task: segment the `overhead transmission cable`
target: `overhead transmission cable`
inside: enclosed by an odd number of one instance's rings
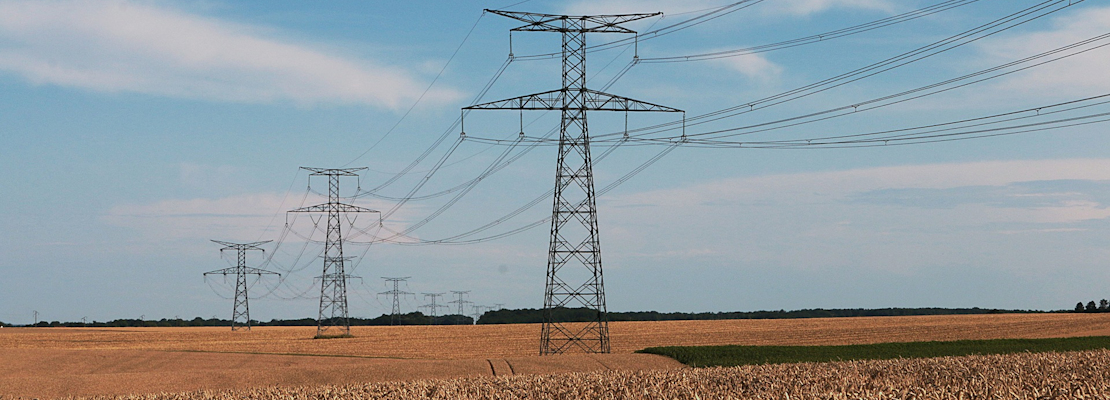
[[[607,50],[619,47],[623,45],[656,38],[702,24],[765,1],[765,0],[744,0],[714,8],[703,14],[660,28],[643,32],[631,37],[624,38],[586,47],[587,52],[593,52]],[[561,57],[561,52],[545,53],[514,57],[519,61],[529,61]]]
[[[663,63],[684,62],[708,60],[754,54],[779,50],[816,43],[866,32],[914,20],[938,13],[978,2],[979,0],[949,0],[911,11],[861,24],[799,38],[743,48],[677,56],[645,57],[640,58],[640,63]]]
[[[902,103],[954,90],[1021,72],[1099,49],[1110,45],[1110,33],[1099,36],[1022,59],[940,82],[885,96],[824,111],[754,125],[687,134],[687,138],[697,138],[704,135],[709,140],[781,129],[858,113]],[[1076,51],[1033,64],[1005,71],[1006,69],[1072,50]],[[1085,46],[1099,43],[1104,42],[1093,47],[1079,49]],[[794,121],[803,121],[785,125],[780,124]],[[972,78],[980,78],[966,82],[962,82]]]
[[[678,130],[683,125],[689,127],[749,113],[764,108],[807,97],[892,70],[957,48],[1005,31],[1065,9],[1079,3],[1084,0],[1049,0],[941,40],[875,63],[810,84],[784,92],[757,100],[695,116],[687,117],[684,121],[669,122],[628,130],[629,135],[641,132],[654,133],[665,130]],[[614,132],[605,134],[595,135],[596,138],[622,135],[626,132]]]
[[[617,132],[594,135],[593,142],[599,144],[614,136],[621,137],[627,135],[636,138],[667,131],[674,131],[749,113],[813,95],[895,69],[982,39],[1062,10],[1081,1],[1049,0],[972,29],[916,49],[855,70],[785,92],[766,97],[762,99],[696,116],[686,118],[681,121],[668,122]],[[665,145],[672,140],[681,136],[660,138],[659,144]],[[494,143],[494,139],[472,138],[472,140]],[[683,133],[687,137],[703,135],[707,133]],[[807,115],[786,120],[795,120],[807,117]],[[846,107],[858,107],[858,103]],[[751,126],[734,129],[749,129]],[[530,141],[538,139],[525,138]],[[550,142],[546,145],[555,145]]]
[[[487,12],[484,9],[452,54],[444,64],[440,70],[420,95],[398,120],[394,124],[393,126],[367,149],[354,159],[342,166],[345,167],[359,160],[379,145],[396,129],[426,96],[458,54]]]

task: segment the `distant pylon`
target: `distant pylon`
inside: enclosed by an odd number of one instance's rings
[[[448,306],[437,303],[438,298],[444,295],[446,293],[423,293],[424,297],[431,299],[430,303],[420,306],[423,308],[427,308],[429,311],[429,315],[431,319],[432,324],[435,324],[435,320],[438,316],[438,310],[441,308],[449,308]]]
[[[466,291],[450,291],[457,296],[456,300],[448,302],[448,303],[457,305],[457,315],[465,315],[465,304],[473,304],[470,301],[464,300],[464,296],[471,292],[468,290]]]
[[[342,203],[339,192],[340,177],[358,177],[357,172],[368,168],[329,169],[301,167],[311,172],[310,176],[327,176],[329,180],[329,197],[327,203],[295,209],[290,211],[296,213],[326,213],[328,219],[325,246],[323,257],[324,261],[323,271],[320,277],[321,285],[320,308],[319,306],[317,338],[338,335],[350,335],[350,327],[346,283],[351,276],[346,274],[344,263],[353,257],[344,257],[340,213],[375,213],[379,211]],[[341,330],[338,334],[328,332],[334,328]]]
[[[391,291],[377,293],[380,295],[384,294],[388,295],[392,295],[391,325],[396,325],[399,320],[401,314],[400,305],[400,296],[415,295],[410,292],[400,290],[399,283],[404,282],[412,277],[381,277],[385,280],[392,283],[393,287]]]
[[[487,311],[492,310],[492,307],[484,305],[472,305],[473,312],[472,316],[474,325],[476,325],[481,316]]]
[[[491,10],[485,11],[521,21],[527,24],[510,31],[540,31],[562,33],[562,88],[550,91],[469,106],[463,110],[495,109],[504,110],[560,110],[561,118],[557,165],[540,344],[540,355],[563,353],[575,349],[589,353],[610,353],[610,348],[593,174],[586,111],[655,112],[682,112],[681,110],[618,96],[586,88],[586,33],[637,33],[618,25],[662,14],[643,14],[572,16]],[[556,319],[556,310],[568,306],[589,308],[594,311],[592,319],[581,325],[570,325]]]
[[[211,241],[226,247],[220,249],[221,253],[227,250],[237,250],[237,265],[234,267],[205,272],[204,276],[219,274],[226,276],[233,273],[236,277],[236,287],[231,325],[233,331],[245,328],[251,330],[248,297],[248,289],[246,275],[255,274],[259,276],[271,274],[280,276],[282,274],[257,268],[246,266],[246,251],[253,250],[266,251],[258,246],[271,241],[267,241],[248,243],[234,243],[215,240]]]

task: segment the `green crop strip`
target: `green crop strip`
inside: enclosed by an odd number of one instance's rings
[[[1110,349],[1110,336],[1038,339],[1007,339],[928,342],[886,343],[855,345],[819,346],[751,346],[731,345],[721,346],[655,347],[644,349],[637,352],[667,356],[694,367],[730,366],[806,362],[818,362],[907,358],[928,358],[932,357],[1020,353],[1025,352],[1053,352]]]

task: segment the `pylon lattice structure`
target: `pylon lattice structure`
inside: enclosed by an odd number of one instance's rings
[[[683,112],[677,109],[618,96],[586,88],[586,33],[637,33],[619,25],[654,16],[662,13],[613,15],[573,16],[487,10],[492,13],[525,22],[526,25],[512,29],[517,31],[557,32],[562,34],[562,88],[555,90],[469,106],[463,110],[561,110],[560,133],[540,345],[540,355],[557,354],[576,350],[590,353],[609,353],[610,349],[592,166],[586,111],[661,112]],[[583,307],[596,311],[592,320],[583,325],[568,325],[556,319],[556,310],[569,307]]]
[[[491,311],[492,307],[484,305],[472,305],[473,313],[471,315],[473,319],[473,323],[476,325],[478,321],[481,317],[486,311]]]
[[[350,213],[378,213],[378,211],[353,205],[341,203],[340,191],[340,177],[358,177],[357,172],[368,168],[356,168],[334,169],[301,167],[311,172],[309,176],[327,176],[329,183],[328,203],[294,209],[288,212],[297,213],[322,213],[327,215],[327,222],[325,246],[323,256],[324,264],[321,279],[321,289],[317,337],[324,337],[350,334],[350,327],[346,285],[351,276],[345,272],[345,262],[353,258],[343,256],[343,238],[341,226],[341,214]]]
[[[412,277],[381,277],[386,281],[393,284],[393,289],[389,291],[377,293],[380,295],[392,295],[391,325],[396,325],[399,320],[401,314],[400,305],[400,300],[401,296],[414,295],[414,293],[400,290],[400,283],[404,282]]]
[[[464,299],[464,296],[470,293],[469,289],[468,291],[451,291],[451,293],[456,295],[458,299],[448,302],[450,304],[456,304],[457,310],[457,315],[465,315],[465,308],[466,304],[472,304],[472,302]]]
[[[211,241],[226,247],[220,249],[221,253],[227,250],[237,250],[237,265],[234,267],[205,272],[204,276],[220,274],[226,276],[232,273],[236,278],[236,286],[231,323],[231,327],[233,331],[242,329],[251,330],[248,295],[247,275],[276,275],[280,277],[280,273],[273,272],[253,267],[246,266],[246,251],[253,250],[266,251],[258,246],[271,242],[269,241],[246,243],[235,243],[213,240]]]
[[[438,316],[438,310],[441,308],[449,308],[447,305],[438,304],[438,298],[444,295],[446,293],[422,293],[426,299],[430,298],[431,302],[420,307],[429,309],[429,315],[433,324],[435,323],[435,320]]]

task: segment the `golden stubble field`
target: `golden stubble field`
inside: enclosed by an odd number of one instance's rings
[[[231,332],[229,328],[35,328],[0,329],[0,395],[39,398],[74,396],[143,394],[157,392],[363,384],[435,379],[498,377],[560,373],[600,373],[606,371],[661,371],[685,369],[681,364],[661,356],[631,353],[644,347],[674,345],[769,344],[790,345],[837,344],[972,339],[1064,337],[1110,335],[1110,314],[1000,314],[990,315],[839,318],[821,319],[628,322],[610,323],[613,354],[537,357],[539,325],[353,327],[354,338],[314,340],[315,327],[261,327],[249,332]]]
[[[528,357],[538,354],[539,324],[505,325],[352,327],[354,338],[314,340],[315,327],[257,327],[250,332],[233,332],[227,327],[181,328],[28,328],[0,330],[1,349],[140,350],[356,356],[414,359],[462,359]],[[610,322],[612,349],[613,353],[628,353],[652,346],[745,344],[750,345],[816,345],[975,339],[1110,336],[1110,314],[1016,314],[751,320],[624,322]]]
[[[104,400],[216,400],[249,399],[314,400],[370,400],[374,399],[413,400],[586,399],[629,400],[778,399],[811,400],[955,400],[978,399],[1003,400],[1110,399],[1110,350],[1076,352],[1008,354],[1004,356],[981,356],[816,363],[793,363],[729,368],[683,369],[660,371],[614,371],[578,372],[532,376],[366,383],[304,388],[271,387],[245,390],[160,393],[134,397],[100,397]]]
[[[1110,350],[1080,352],[1000,355],[821,363],[807,363],[658,371],[606,371],[583,373],[409,381],[293,388],[271,387],[233,391],[202,391],[119,397],[100,397],[105,400],[229,400],[234,399],[345,400],[389,399],[394,400],[577,399],[635,400],[769,399],[819,400],[902,399],[911,400],[954,400],[977,399],[1003,400],[1108,399],[1110,393]]]

